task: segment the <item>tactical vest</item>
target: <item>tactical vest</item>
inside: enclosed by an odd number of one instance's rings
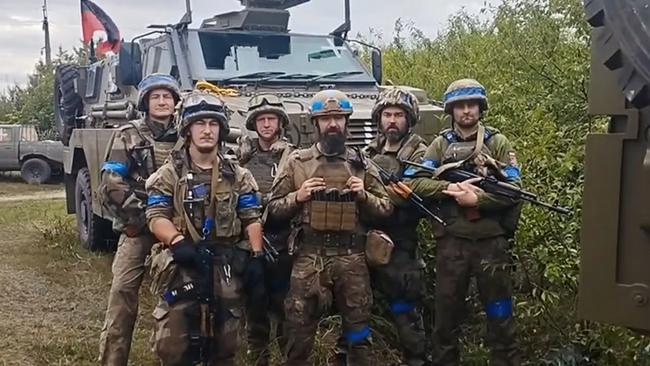
[[[439,173],[449,168],[459,167],[461,163],[463,169],[469,169],[474,173],[483,176],[495,175],[499,179],[504,178],[501,170],[504,165],[493,158],[493,154],[490,147],[491,145],[492,137],[499,133],[498,130],[486,128],[480,124],[478,133],[483,133],[475,139],[468,141],[461,141],[457,133],[450,129],[445,130],[441,133],[447,145],[443,152],[442,161],[443,164],[438,171]]]
[[[383,229],[394,241],[396,246],[408,250],[415,249],[417,238],[416,228],[422,215],[417,209],[410,205],[406,206],[396,206],[392,216],[388,223]],[[368,150],[372,160],[384,169],[394,174],[400,179],[404,178],[405,167],[399,160],[405,160],[414,161],[413,155],[419,150],[422,151],[426,150],[426,145],[424,140],[418,134],[411,134],[399,150],[395,153],[381,153],[383,144]]]
[[[152,132],[143,120],[137,120],[120,127],[120,130],[130,134],[134,145],[130,151],[127,151],[132,169],[129,173],[134,180],[144,187],[144,181],[159,168],[165,163],[176,143],[174,142],[168,142],[156,141],[153,136]]]
[[[219,155],[218,170],[217,176],[213,177],[213,170],[190,169],[190,164],[184,149],[172,152],[172,163],[174,167],[177,182],[174,192],[174,211],[176,215],[173,220],[180,231],[191,236],[194,241],[204,240],[215,240],[220,243],[233,244],[239,241],[241,233],[241,222],[237,214],[238,194],[235,189],[236,171],[236,162]],[[214,207],[210,209],[210,201],[214,194]],[[216,181],[216,187],[211,186]]]
[[[299,158],[307,167],[306,178],[321,177],[326,181],[326,189],[312,193],[312,199],[303,207],[302,222],[318,232],[330,231],[339,232],[353,232],[358,226],[358,209],[355,196],[346,187],[346,183],[353,174],[363,180],[365,175],[365,166],[361,156],[353,150],[347,149],[345,160],[338,157],[330,158],[323,156],[315,158],[311,149],[299,150]]]

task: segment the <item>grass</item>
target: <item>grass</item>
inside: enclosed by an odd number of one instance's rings
[[[7,197],[16,195],[27,194],[38,192],[45,192],[58,191],[63,189],[63,185],[59,179],[49,183],[40,185],[30,185],[23,181],[19,174],[12,172],[0,172],[0,197]]]

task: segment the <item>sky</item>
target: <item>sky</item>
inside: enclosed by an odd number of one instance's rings
[[[0,0],[0,92],[15,83],[25,83],[36,62],[44,58],[43,47],[42,14],[43,0]],[[384,39],[391,39],[395,22],[398,18],[412,22],[428,36],[434,36],[443,29],[449,16],[463,8],[470,13],[477,14],[486,4],[486,0],[351,0],[352,37],[358,34],[368,34],[371,28],[383,35]],[[126,40],[145,32],[146,25],[176,23],[181,17],[185,8],[185,0],[94,0],[114,21],[120,30],[122,38]],[[302,33],[329,33],[344,21],[344,0],[312,0],[291,10],[290,29]],[[52,47],[55,53],[58,48],[68,49],[80,45],[81,33],[79,0],[47,0]],[[242,9],[239,0],[192,0],[194,25],[198,27],[201,20],[222,12]]]

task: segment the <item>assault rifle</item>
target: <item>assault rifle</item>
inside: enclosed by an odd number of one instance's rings
[[[475,178],[482,178],[473,184],[485,191],[485,192],[516,200],[525,201],[535,205],[543,207],[555,212],[566,215],[573,214],[570,210],[564,207],[539,201],[536,195],[530,192],[525,191],[515,186],[498,180],[494,177],[483,177],[462,169],[454,168],[443,171],[437,178],[453,183],[458,183]],[[431,173],[435,173],[436,169],[422,164],[406,160],[400,159],[402,163],[416,167]]]
[[[407,200],[423,213],[430,217],[442,226],[446,226],[447,224],[444,220],[430,210],[424,205],[424,201],[420,196],[413,192],[411,188],[403,182],[394,174],[386,170],[371,159],[365,159],[372,163],[377,169],[383,181],[393,185],[393,190],[403,198]]]

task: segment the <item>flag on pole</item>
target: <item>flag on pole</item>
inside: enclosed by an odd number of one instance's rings
[[[83,38],[83,42],[86,44],[90,43],[95,32],[102,31],[106,34],[106,39],[99,42],[96,52],[99,54],[105,54],[110,51],[115,53],[119,52],[121,41],[119,30],[111,18],[98,6],[90,0],[81,0],[81,14]]]

